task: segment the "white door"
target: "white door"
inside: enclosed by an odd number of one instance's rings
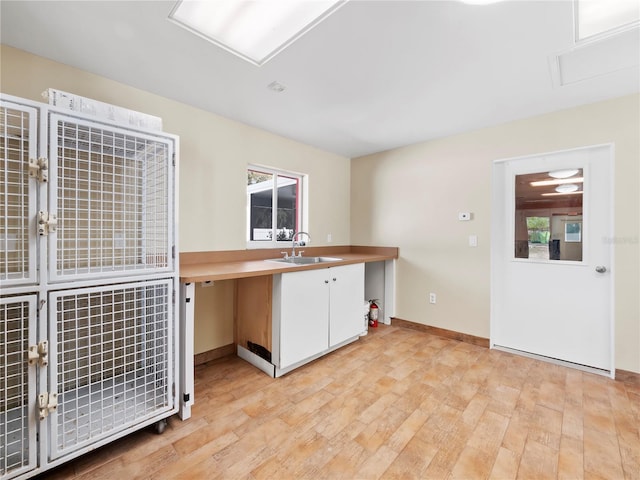
[[[491,346],[495,348],[503,348],[542,356],[596,369],[613,377],[613,335],[612,216],[613,194],[611,168],[614,147],[605,145],[495,162],[493,171],[492,270]]]
[[[357,336],[362,332],[363,318],[362,305],[364,301],[364,263],[329,268],[330,292],[330,303],[329,346],[331,347]]]

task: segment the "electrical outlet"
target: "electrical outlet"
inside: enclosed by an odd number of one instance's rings
[[[434,293],[430,293],[429,296],[429,303],[434,304],[436,304],[436,294]]]

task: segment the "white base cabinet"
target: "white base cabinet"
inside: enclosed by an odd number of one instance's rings
[[[285,273],[273,276],[273,310],[272,314],[273,330],[273,352],[272,361],[275,366],[277,376],[324,354],[344,344],[357,339],[362,330],[362,305],[364,298],[364,264],[353,264],[322,269]]]

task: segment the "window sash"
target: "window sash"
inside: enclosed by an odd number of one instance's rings
[[[255,184],[247,181],[247,225],[246,230],[247,244],[249,248],[268,248],[281,247],[290,242],[293,234],[297,230],[302,230],[303,180],[305,175],[256,165],[249,165],[246,173],[256,172]],[[270,216],[270,221],[265,222],[265,218],[259,219],[259,215]],[[271,175],[270,179],[262,178],[258,175]],[[268,207],[270,212],[266,213]],[[263,212],[259,213],[262,207]]]

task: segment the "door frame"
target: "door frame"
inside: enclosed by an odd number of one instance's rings
[[[509,352],[597,374],[615,378],[615,252],[613,239],[615,232],[614,212],[615,186],[614,176],[615,170],[615,143],[604,143],[506,158],[494,160],[492,164],[491,233],[490,264],[490,348]],[[508,238],[506,230],[513,223],[503,214],[505,193],[512,188],[504,183],[504,170],[511,161],[530,160],[541,157],[581,151],[585,151],[605,147],[608,151],[608,167],[610,172],[608,190],[609,212],[608,229],[610,236],[601,240],[608,242],[609,266],[610,276],[608,293],[610,300],[609,310],[610,350],[610,371],[599,369],[554,358],[495,345],[495,339],[498,317],[501,307],[500,301],[502,294],[500,287],[505,278],[502,265],[504,248],[513,248],[513,245],[505,245],[505,239]]]

